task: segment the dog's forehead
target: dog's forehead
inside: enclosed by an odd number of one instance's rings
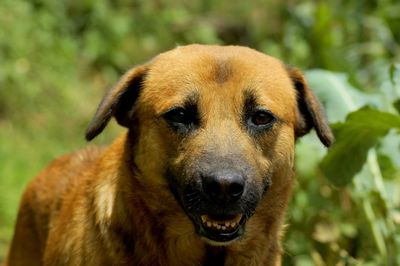
[[[152,69],[159,77],[163,73],[178,78],[183,81],[191,81],[196,78],[202,81],[212,81],[220,84],[236,78],[246,79],[249,80],[256,77],[272,77],[287,76],[286,70],[281,61],[275,58],[246,47],[236,46],[223,46],[201,45],[190,45],[183,46],[161,54],[154,59]]]
[[[249,48],[237,46],[222,46],[190,45],[181,47],[159,55],[152,61],[146,80],[142,98],[146,98],[146,103],[152,103],[157,106],[157,111],[161,112],[182,101],[184,97],[195,93],[211,95],[216,98],[221,95],[237,99],[248,91],[254,92],[258,98],[272,109],[282,109],[281,105],[288,105],[292,106],[296,98],[292,83],[283,63],[277,59]]]

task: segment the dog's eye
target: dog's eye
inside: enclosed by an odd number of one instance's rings
[[[188,116],[183,108],[177,108],[167,112],[164,116],[169,122],[182,124],[186,124],[190,122],[188,118]]]
[[[251,114],[248,118],[248,125],[251,128],[259,130],[266,129],[270,128],[276,120],[275,116],[268,111],[262,110],[256,110],[255,112]]]
[[[265,111],[256,111],[251,117],[251,123],[257,126],[264,126],[269,124],[273,122],[275,119],[273,115]]]
[[[197,125],[198,123],[197,113],[196,110],[188,110],[184,108],[180,107],[179,107],[172,109],[165,113],[163,117],[173,128],[180,130],[185,130],[190,129]]]

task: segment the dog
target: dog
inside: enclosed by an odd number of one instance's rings
[[[334,139],[320,103],[309,88],[301,71],[283,64],[280,60],[247,47],[235,46],[188,45],[160,54],[148,62],[129,70],[103,98],[86,132],[86,140],[91,140],[101,133],[113,116],[121,126],[129,129],[107,147],[90,147],[56,159],[30,183],[22,198],[13,239],[6,264],[11,265],[280,265],[282,253],[280,242],[284,229],[284,218],[295,178],[294,150],[296,140],[314,128],[321,142],[329,148]]]

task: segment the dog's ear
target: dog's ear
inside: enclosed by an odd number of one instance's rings
[[[320,103],[316,97],[308,86],[304,76],[301,71],[295,68],[287,67],[287,70],[291,79],[296,90],[297,96],[297,120],[295,130],[296,136],[300,137],[306,134],[314,127],[321,142],[327,147],[331,146],[334,141],[334,137],[332,132],[330,128],[323,109]]]
[[[123,126],[128,127],[132,117],[132,110],[135,102],[139,95],[141,88],[143,82],[148,69],[148,65],[141,65],[128,71],[117,83],[103,98],[97,109],[95,114],[86,131],[85,135],[87,140],[90,141],[103,131],[103,130],[113,115],[119,124]]]

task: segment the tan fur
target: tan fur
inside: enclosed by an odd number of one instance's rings
[[[57,159],[30,183],[22,198],[15,233],[8,258],[8,265],[204,265],[208,255],[224,251],[224,265],[279,265],[281,257],[280,237],[286,208],[291,194],[294,177],[294,147],[296,138],[306,133],[314,126],[326,145],[331,144],[333,138],[316,98],[312,94],[299,71],[287,68],[278,60],[245,47],[231,47],[191,45],[178,48],[158,56],[150,62],[129,71],[103,100],[87,132],[88,139],[93,138],[103,130],[111,116],[115,116],[120,124],[130,129],[105,149],[89,148]],[[241,239],[222,247],[215,247],[195,233],[193,224],[172,194],[164,174],[167,167],[195,166],[200,158],[210,151],[223,158],[233,153],[244,157],[257,172],[272,172],[271,188],[263,197],[254,214],[247,222],[245,232]],[[182,140],[173,134],[162,119],[162,114],[172,107],[178,105],[192,94],[199,95],[199,108],[203,119],[202,126],[194,135]],[[281,119],[270,133],[254,139],[243,128],[241,120],[244,90],[251,90],[258,98],[259,103],[268,108]],[[127,107],[120,103],[124,93],[134,85],[142,87],[138,99]],[[257,184],[264,182],[261,175],[256,174],[251,181]],[[311,113],[303,114],[304,110]]]

